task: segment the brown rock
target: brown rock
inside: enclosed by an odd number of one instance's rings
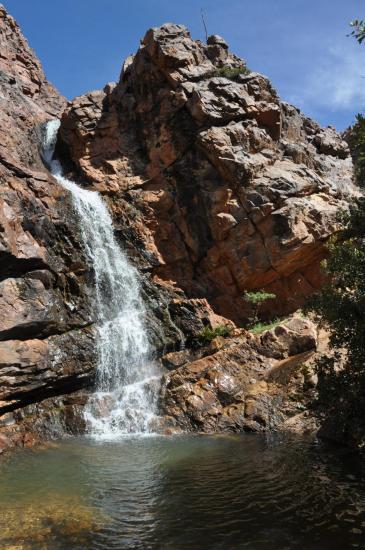
[[[272,329],[267,331],[259,338],[261,346],[260,351],[265,355],[279,359],[300,354],[315,349],[317,341],[317,330],[315,325],[307,319],[297,317],[293,317],[289,321],[279,325]]]
[[[299,422],[290,419],[302,413],[304,378],[300,373],[301,365],[313,355],[317,343],[315,327],[311,322],[305,319],[294,318],[285,324],[256,337],[246,333],[232,338],[227,348],[178,368],[165,376],[162,388],[161,401],[163,410],[170,422],[172,417],[176,425],[185,430],[210,432],[237,431],[299,430],[300,425],[304,431],[313,429],[315,424],[311,416]]]
[[[191,354],[190,350],[185,349],[180,351],[167,353],[162,358],[162,363],[167,369],[172,370],[178,368],[182,366],[191,360]]]
[[[146,297],[147,322],[157,350],[165,353],[163,361],[172,371],[166,375],[161,397],[168,433],[184,429],[210,431],[267,430],[305,423],[300,416],[303,405],[292,393],[301,385],[300,362],[313,352],[316,341],[315,328],[306,320],[295,319],[258,337],[236,330],[230,339],[216,339],[202,351],[175,351],[179,343],[189,346],[205,327],[245,322],[250,312],[243,292],[263,288],[278,296],[261,310],[268,317],[294,311],[323,283],[319,264],[325,253],[324,243],[339,228],[335,217],[356,192],[351,182],[352,169],[347,146],[332,128],[324,129],[281,100],[267,78],[256,73],[243,74],[244,61],[234,56],[221,36],[210,37],[207,44],[192,40],[185,26],[168,24],[148,31],[137,53],[125,62],[119,82],[75,99],[63,112],[58,152],[74,177],[104,194],[114,216],[116,236],[143,273],[143,290]],[[42,438],[59,436],[65,428],[78,433],[86,429],[80,415],[85,399],[74,392],[90,384],[94,375],[93,332],[94,313],[90,305],[92,272],[81,250],[79,231],[68,195],[54,180],[44,166],[39,151],[45,121],[60,116],[67,103],[46,80],[41,67],[13,19],[0,6],[0,404],[1,450],[10,444],[28,446]],[[217,75],[224,66],[237,69],[233,80]],[[107,414],[107,402],[101,414]]]
[[[15,409],[32,399],[37,400],[55,392],[61,394],[73,389],[77,389],[89,383],[94,371],[94,359],[92,343],[93,335],[89,330],[83,331],[74,331],[40,340],[9,340],[0,342],[0,412]]]
[[[86,328],[93,321],[86,279],[88,267],[81,251],[80,240],[69,198],[50,175],[39,154],[44,122],[61,115],[67,101],[47,82],[40,63],[30,48],[13,18],[0,6],[0,260],[0,416],[0,425],[7,428],[19,421],[9,411],[14,411],[25,405],[52,395],[62,394],[89,383],[93,370],[92,344],[93,332]],[[32,435],[22,437],[22,445],[31,444]]]
[[[112,195],[110,202],[116,225],[125,234],[133,228],[134,239],[140,243],[135,257],[160,280],[184,290],[190,298],[206,298],[217,313],[242,324],[250,314],[244,295],[245,290],[265,289],[276,294],[277,300],[262,308],[262,316],[283,315],[294,311],[324,283],[319,263],[325,255],[324,243],[338,228],[337,211],[346,207],[356,190],[351,182],[352,170],[347,146],[332,128],[324,129],[300,113],[296,108],[281,101],[267,78],[256,73],[238,75],[234,80],[216,76],[217,70],[224,65],[239,69],[245,62],[232,55],[222,37],[210,37],[207,45],[192,40],[186,27],[169,24],[148,31],[137,54],[129,60],[116,87],[75,99],[63,115],[61,134],[63,142],[82,176],[95,188]]]
[[[0,454],[1,454],[10,448],[13,447],[13,444],[10,438],[9,438],[5,435],[0,433]]]
[[[33,100],[42,108],[38,110],[41,117],[43,109],[54,116],[58,115],[65,105],[65,101],[53,87],[46,80],[40,62],[35,56],[21,32],[17,23],[6,11],[5,7],[0,4],[0,41],[1,45],[0,66],[5,78],[10,86],[18,88],[22,94]]]

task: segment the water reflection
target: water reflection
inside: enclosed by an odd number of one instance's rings
[[[229,435],[225,436],[199,436],[126,438],[120,441],[98,443],[84,439],[69,441],[49,450],[24,452],[13,455],[0,465],[0,547],[23,549],[41,548],[53,550],[71,548],[112,549],[135,548],[192,548],[307,549],[365,548],[365,497],[364,468],[361,458],[344,450],[338,450],[298,438]]]

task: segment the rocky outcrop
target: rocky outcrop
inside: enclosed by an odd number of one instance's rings
[[[95,372],[94,333],[95,312],[92,307],[93,287],[93,269],[83,254],[78,225],[69,194],[51,176],[40,157],[45,122],[60,117],[67,103],[46,80],[40,63],[31,50],[13,18],[0,6],[0,293],[0,431],[13,445],[38,440],[41,435],[60,434],[62,429],[73,431],[79,426],[81,405],[69,405],[78,389],[90,386]],[[184,294],[165,284],[152,284],[147,273],[143,283],[151,339],[158,354],[174,349],[182,341],[190,342],[206,324],[221,322],[205,300],[188,300]],[[139,254],[139,243],[134,238],[132,218],[125,235],[129,242],[135,244],[134,254],[143,270],[143,255]],[[67,416],[75,419],[74,426],[61,420],[65,410],[74,411]]]
[[[93,336],[92,329],[93,315],[90,308],[88,280],[90,276],[83,256],[69,199],[45,168],[40,154],[43,126],[46,121],[61,115],[67,103],[46,80],[40,64],[29,47],[13,18],[0,5],[0,254],[0,415],[51,396],[73,391],[89,382],[93,372]]]
[[[273,430],[288,431],[314,431],[316,427],[315,416],[305,409],[313,396],[313,386],[305,363],[315,354],[317,342],[317,334],[315,326],[309,320],[294,318],[286,323],[257,336],[244,331],[228,339],[217,339],[205,353],[209,354],[191,362],[191,358],[183,351],[168,359],[170,369],[176,367],[164,377],[161,398],[161,408],[165,415],[165,421],[171,431],[228,432],[250,431],[261,432]]]
[[[75,391],[65,395],[43,399],[42,401],[31,403],[13,411],[2,414],[0,418],[0,455],[5,452],[17,448],[32,447],[50,440],[64,437],[68,434],[79,435],[85,433],[85,423],[83,419],[83,410],[88,398],[88,393],[81,391]]]
[[[136,55],[125,60],[119,83],[75,99],[63,113],[59,151],[73,160],[69,168],[87,184],[105,194],[113,210],[116,227],[124,243],[156,281],[171,284],[184,290],[189,297],[206,298],[218,313],[242,324],[251,314],[244,292],[263,288],[278,297],[262,309],[262,316],[279,315],[294,311],[323,283],[320,264],[325,254],[324,243],[337,228],[336,215],[339,208],[346,208],[346,198],[355,192],[351,180],[352,170],[348,146],[332,128],[323,129],[293,106],[281,101],[268,79],[260,74],[248,72],[244,62],[229,52],[227,44],[219,37],[210,37],[207,44],[192,40],[186,27],[169,24],[148,31]]]
[[[19,92],[19,98],[21,98],[21,106],[28,105],[32,117],[38,116],[39,120],[45,119],[47,115],[55,117],[60,115],[65,106],[66,101],[50,83],[46,79],[40,62],[30,48],[27,41],[22,34],[18,25],[14,19],[6,12],[4,6],[0,5],[0,40],[1,44],[0,63],[1,75],[3,79],[3,83],[7,82],[15,91],[15,93]],[[25,123],[26,121],[20,117],[21,113],[19,109],[19,118]],[[6,99],[6,94],[3,95],[2,100]],[[15,149],[12,153],[16,153]]]
[[[69,194],[60,187],[43,164],[40,151],[45,121],[62,117],[57,152],[68,172],[84,186],[102,192],[112,212],[116,236],[140,271],[150,339],[166,371],[161,391],[162,430],[222,431],[292,429],[313,429],[313,417],[305,410],[313,385],[300,365],[313,355],[317,339],[311,322],[296,318],[258,337],[236,327],[252,315],[244,291],[264,289],[277,295],[261,309],[263,318],[294,312],[322,283],[320,263],[325,254],[324,242],[337,230],[336,214],[356,191],[351,184],[351,163],[347,145],[332,128],[323,129],[292,106],[282,102],[266,76],[249,72],[243,60],[230,53],[225,40],[218,36],[209,37],[207,44],[192,40],[185,26],[168,24],[148,31],[137,53],[125,61],[119,81],[67,103],[47,81],[41,66],[11,16],[0,6],[0,450],[16,445],[24,445],[68,431],[82,432],[81,410],[88,396],[82,390],[92,383],[95,367],[94,346],[93,271],[82,250],[80,235]],[[214,339],[208,347],[197,344],[206,327],[230,326],[231,337]]]

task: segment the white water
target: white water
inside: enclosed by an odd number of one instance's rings
[[[53,159],[53,155],[60,121],[54,120],[47,124],[44,141],[44,158],[57,181],[71,193],[76,214],[78,219],[84,250],[93,268],[95,283],[95,312],[98,330],[96,340],[97,366],[96,388],[85,409],[85,418],[91,434],[97,437],[117,437],[123,434],[151,432],[155,409],[158,378],[154,365],[149,359],[150,351],[147,333],[144,325],[145,311],[141,293],[138,273],[117,243],[114,236],[112,220],[107,208],[99,194],[82,188],[62,175],[62,168],[59,161]]]

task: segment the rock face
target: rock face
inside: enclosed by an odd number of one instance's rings
[[[91,327],[93,320],[89,304],[88,273],[81,250],[69,200],[45,168],[40,156],[40,147],[43,123],[60,116],[67,103],[46,80],[39,62],[30,49],[13,18],[0,5],[0,286],[0,414],[41,400],[45,397],[74,390],[88,382],[93,371],[92,332]]]
[[[60,434],[62,429],[78,431],[82,423],[80,419],[81,404],[72,397],[63,397],[91,384],[95,371],[94,332],[95,313],[92,308],[93,280],[92,269],[82,251],[81,240],[70,197],[51,176],[41,158],[41,145],[45,122],[60,117],[67,103],[46,80],[41,66],[13,19],[1,5],[0,10],[0,287],[0,430],[10,446],[38,440],[41,435]],[[143,281],[151,334],[157,351],[173,349],[179,342],[191,339],[207,324],[218,323],[221,319],[214,314],[206,300],[191,300],[167,285],[152,284],[147,274]],[[133,237],[132,224],[127,238]],[[143,268],[143,257],[139,255],[140,264]]]
[[[118,83],[75,99],[63,113],[59,151],[72,160],[70,167],[84,182],[108,196],[114,215],[115,223],[131,253],[139,256],[140,266],[151,272],[156,281],[168,282],[184,290],[190,297],[206,298],[218,313],[238,323],[244,322],[250,315],[250,307],[244,297],[245,290],[265,289],[278,297],[261,310],[264,316],[279,315],[294,311],[323,283],[319,264],[325,253],[324,242],[336,229],[336,211],[346,206],[346,197],[353,193],[351,162],[347,145],[332,128],[323,129],[292,106],[281,101],[267,78],[257,73],[248,73],[243,61],[229,53],[227,44],[219,37],[210,37],[207,45],[191,39],[187,29],[180,25],[169,24],[148,31],[136,55],[126,60]]]
[[[216,342],[217,351],[190,363],[186,355],[181,357],[182,364],[175,359],[175,363],[178,368],[165,376],[161,398],[161,407],[166,415],[165,420],[173,431],[183,430],[207,432],[221,432],[285,430],[294,431],[298,428],[312,431],[315,424],[314,417],[308,413],[302,414],[310,396],[307,371],[302,368],[304,362],[308,361],[316,350],[317,338],[316,329],[310,321],[296,318],[256,337],[246,332],[230,339]]]
[[[185,26],[168,24],[148,31],[136,55],[125,60],[119,82],[80,97],[68,104],[46,80],[41,67],[12,17],[0,5],[0,451],[15,444],[28,445],[43,435],[58,435],[64,430],[82,431],[81,411],[87,397],[80,390],[91,385],[95,368],[94,346],[93,271],[82,251],[81,240],[70,197],[51,176],[41,159],[40,146],[46,120],[61,118],[57,152],[69,174],[83,185],[102,192],[113,214],[116,236],[140,271],[151,339],[167,371],[160,393],[164,425],[173,430],[223,431],[283,429],[308,426],[303,417],[305,379],[296,367],[314,352],[316,336],[310,322],[296,319],[259,337],[234,328],[234,323],[244,324],[252,313],[243,293],[248,290],[264,289],[276,295],[260,313],[266,317],[294,312],[323,282],[319,264],[325,253],[324,242],[337,229],[336,214],[356,192],[351,183],[351,162],[347,145],[332,128],[324,129],[281,100],[266,77],[248,71],[244,62],[231,53],[224,39],[216,35],[209,38],[207,44],[192,40]],[[233,327],[233,337],[214,340],[208,348],[193,347],[204,328],[225,324]]]

